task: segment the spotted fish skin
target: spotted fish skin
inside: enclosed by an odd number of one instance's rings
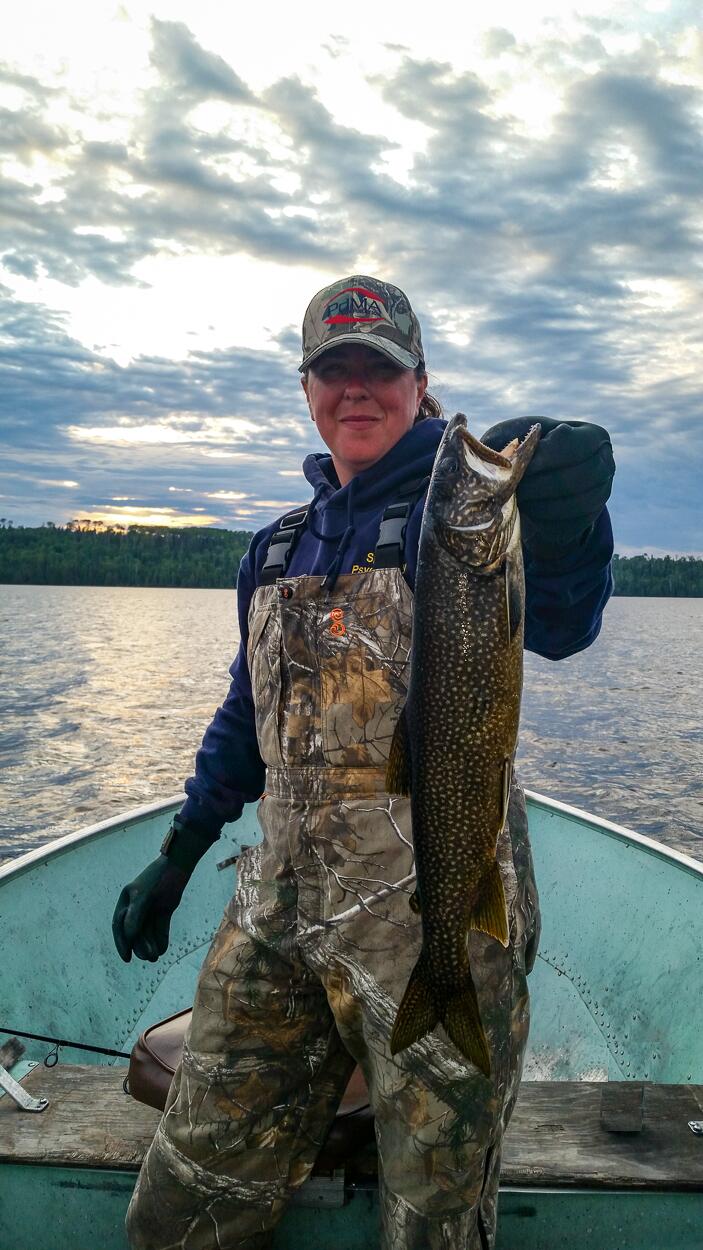
[[[539,439],[540,426],[534,426],[523,442],[498,454],[471,436],[463,413],[450,420],[437,453],[422,522],[416,578],[410,682],[406,705],[394,738],[386,783],[391,793],[410,793],[417,879],[414,905],[422,915],[423,947],[398,1011],[391,1039],[391,1053],[396,1054],[441,1023],[462,1054],[490,1077],[490,1055],[470,968],[467,939],[470,929],[481,929],[508,946],[508,922],[504,892],[496,857],[496,844],[506,818],[522,691],[524,588],[519,518],[514,495]]]

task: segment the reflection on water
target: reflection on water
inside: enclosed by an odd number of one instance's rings
[[[193,756],[214,709],[225,695],[238,634],[234,592],[212,590],[29,586],[2,588],[0,612],[0,783],[0,856],[13,855],[136,805],[175,794],[192,768]],[[703,858],[703,805],[700,692],[703,663],[703,602],[699,600],[614,599],[608,607],[602,635],[588,651],[556,664],[527,655],[519,762],[521,778],[528,787],[612,819]]]
[[[228,691],[228,667],[238,641],[235,594],[229,591],[34,586],[3,588],[0,615],[0,670],[9,677],[0,688],[0,779],[3,787],[0,823],[0,854],[14,854],[133,806],[175,794],[192,768],[194,752],[214,709]]]
[[[703,779],[701,765],[703,725],[700,696],[703,673],[703,599],[614,598],[607,607],[601,635],[589,649],[556,664],[527,654],[518,764],[525,786],[625,825],[698,858],[703,858]]]

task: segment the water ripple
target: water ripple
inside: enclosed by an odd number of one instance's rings
[[[0,633],[0,669],[6,678],[0,693],[0,856],[14,855],[130,807],[173,795],[192,770],[193,758],[212,713],[228,691],[228,668],[237,645],[236,598],[231,591],[172,589],[3,586],[4,627]],[[703,665],[703,609],[701,600],[614,599],[608,607],[601,636],[588,651],[555,664],[527,654],[518,768],[526,786],[626,825],[703,858],[703,797],[699,695]]]

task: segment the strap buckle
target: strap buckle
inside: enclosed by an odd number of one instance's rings
[[[284,575],[289,563],[293,549],[306,523],[309,508],[305,507],[289,514],[281,520],[280,527],[273,535],[269,541],[265,562],[262,567],[260,579],[260,584],[271,584]]]
[[[411,510],[410,502],[390,504],[384,511],[379,529],[374,567],[395,567],[400,565],[407,523]]]

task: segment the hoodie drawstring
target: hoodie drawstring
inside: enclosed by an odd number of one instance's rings
[[[321,535],[316,532],[313,523],[313,517],[320,499],[329,489],[329,484],[322,480],[315,490],[313,497],[308,509],[307,522],[307,528],[318,541],[328,541]]]
[[[337,550],[330,566],[321,584],[329,593],[333,590],[340,571],[345,552],[355,532],[355,527],[353,520],[354,497],[356,485],[356,480],[352,479],[349,484],[347,505],[346,528],[340,534],[330,535],[324,535],[316,530],[312,521],[312,513],[318,497],[317,492],[309,513],[308,526],[309,530],[318,541],[338,543]]]

